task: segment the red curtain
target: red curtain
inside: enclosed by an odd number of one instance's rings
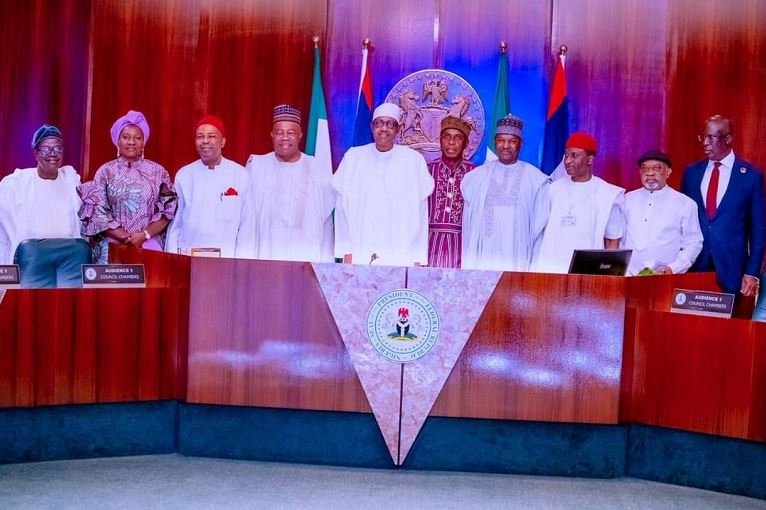
[[[378,102],[393,84],[408,73],[428,67],[448,67],[477,81],[494,72],[498,40],[508,40],[512,79],[522,79],[527,95],[514,94],[511,104],[527,108],[526,116],[544,115],[548,79],[557,45],[569,45],[568,71],[571,128],[592,131],[601,143],[596,172],[613,182],[631,188],[639,184],[634,159],[642,150],[656,145],[671,151],[678,179],[682,165],[700,156],[694,136],[703,117],[716,112],[731,115],[737,123],[736,150],[757,164],[766,165],[766,116],[762,115],[766,54],[766,11],[761,0],[742,0],[735,9],[716,1],[612,0],[548,0],[543,4],[529,0],[481,0],[478,4],[446,0],[376,2],[349,0],[132,0],[30,0],[23,2],[0,2],[0,70],[0,176],[35,163],[28,146],[32,133],[43,121],[57,124],[64,130],[68,161],[87,177],[116,154],[108,135],[113,120],[130,108],[144,111],[153,129],[145,154],[174,173],[182,165],[196,158],[192,135],[194,121],[205,112],[220,115],[227,125],[226,155],[243,163],[249,154],[270,151],[270,114],[275,103],[292,102],[308,114],[312,57],[312,34],[322,37],[324,79],[336,165],[349,143],[358,83],[361,38],[370,37],[375,47],[371,60]],[[529,139],[524,146],[542,141]]]
[[[85,152],[84,136],[87,112],[87,98],[89,69],[88,60],[91,4],[90,0],[27,0],[20,2],[0,1],[0,74],[3,78],[0,82],[0,178],[12,172],[14,168],[24,168],[36,165],[30,144],[33,133],[42,123],[52,123],[61,128],[65,138],[66,163],[82,170]]]

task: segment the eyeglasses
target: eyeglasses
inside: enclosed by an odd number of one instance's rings
[[[697,138],[699,142],[703,142],[707,140],[718,139],[722,139],[730,135],[730,133],[726,133],[728,134],[717,135],[709,134],[701,134],[697,135]]]
[[[666,169],[664,165],[641,165],[639,168],[640,173],[647,173],[651,172],[655,173],[659,173]]]
[[[37,152],[43,156],[47,156],[51,155],[58,156],[63,155],[64,151],[63,146],[42,146],[37,149]]]
[[[389,120],[375,119],[372,124],[374,128],[380,128],[384,126],[388,128],[389,129],[393,129],[397,127],[399,125],[397,121],[393,120]]]

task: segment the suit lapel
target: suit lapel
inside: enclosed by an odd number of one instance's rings
[[[733,166],[732,166],[730,179],[725,193],[718,207],[718,211],[726,208],[729,202],[731,202],[736,195],[739,194],[742,188],[744,176],[746,175],[747,168],[740,160],[735,159]],[[743,167],[746,171],[746,172],[742,174],[741,170]]]
[[[705,211],[704,201],[701,190],[701,184],[707,164],[707,160],[704,160],[691,167],[690,190],[692,194],[691,198],[697,203],[701,211],[700,217],[702,218],[704,222],[708,222],[709,220]]]

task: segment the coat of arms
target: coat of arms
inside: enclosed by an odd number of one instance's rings
[[[464,156],[467,160],[475,153],[481,142],[485,125],[484,109],[477,93],[464,79],[453,73],[436,69],[427,69],[410,74],[398,82],[389,93],[385,101],[398,104],[403,111],[400,130],[396,142],[420,151],[429,162],[440,157],[440,128],[442,119],[447,116],[452,116],[467,122],[472,128]]]

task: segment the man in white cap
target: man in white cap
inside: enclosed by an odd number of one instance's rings
[[[529,271],[535,242],[545,225],[548,196],[549,179],[536,167],[519,159],[523,138],[522,132],[523,124],[522,120],[510,114],[497,122],[495,141],[498,159],[487,162],[464,177],[461,188],[466,202],[463,221],[463,268],[508,271]]]
[[[179,199],[177,211],[169,226],[165,246],[166,252],[189,254],[196,248],[219,248],[222,257],[235,258],[252,258],[254,225],[250,178],[243,166],[222,156],[222,152],[226,142],[224,123],[220,118],[210,115],[201,118],[195,126],[195,143],[200,159],[181,168],[176,174],[174,187]]]
[[[428,196],[433,192],[434,182],[428,171],[425,159],[415,150],[394,143],[400,124],[401,109],[393,103],[383,103],[373,111],[372,130],[374,143],[348,149],[333,179],[333,186],[337,191],[335,256],[347,263],[407,266],[428,264]]]
[[[692,265],[701,251],[703,244],[703,235],[699,224],[697,204],[690,198],[667,185],[667,181],[672,172],[671,161],[668,155],[659,150],[651,150],[644,153],[637,161],[639,169],[642,187],[625,195],[626,234],[621,241],[621,247],[633,250],[627,274],[633,275],[650,273],[669,274],[686,272]]]
[[[254,196],[255,218],[255,259],[318,262],[333,262],[332,248],[333,244],[332,213],[335,201],[335,195],[331,185],[332,169],[322,167],[314,157],[302,153],[299,146],[302,135],[300,110],[287,104],[274,107],[271,135],[274,151],[264,155],[251,155],[246,165],[251,177]]]

